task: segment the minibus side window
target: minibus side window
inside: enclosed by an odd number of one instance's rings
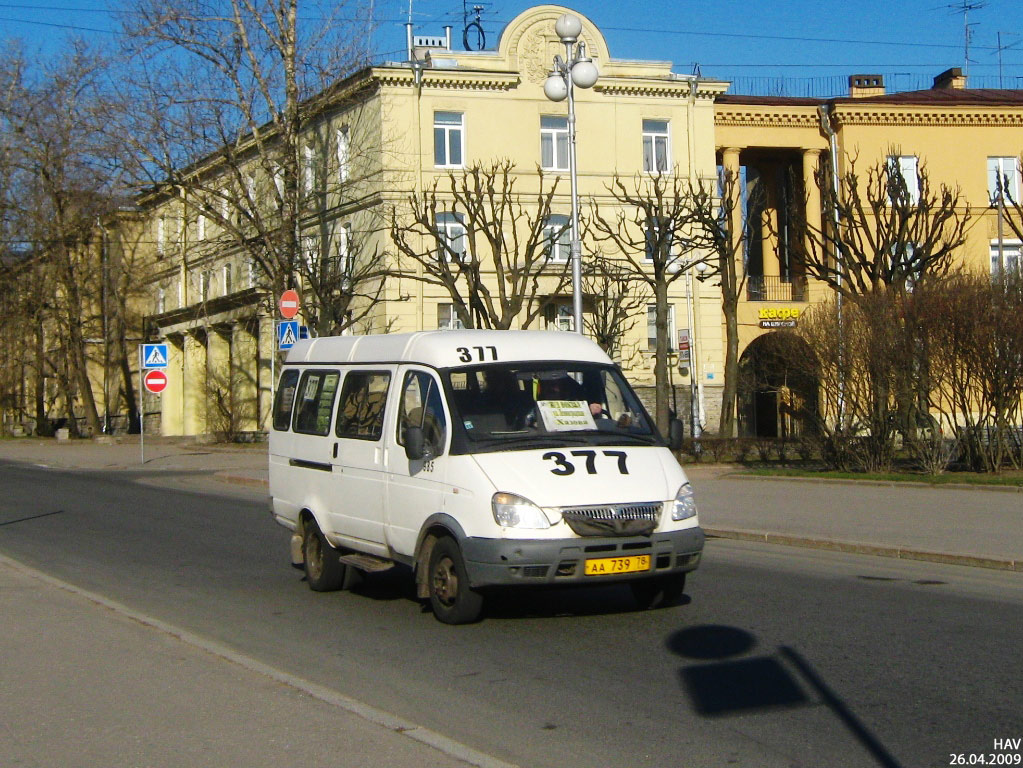
[[[338,411],[335,434],[339,437],[377,441],[382,436],[385,407],[390,378],[390,372],[355,371],[347,374],[344,381]]]
[[[299,433],[323,436],[328,435],[334,402],[340,376],[338,371],[307,371],[303,376],[302,383],[298,390],[301,394],[294,419],[294,431]]]
[[[291,414],[299,377],[299,370],[285,370],[281,377],[275,399],[273,425],[276,431],[287,431],[291,423]]]
[[[426,443],[431,447],[433,456],[439,456],[444,450],[447,428],[440,386],[434,377],[424,371],[411,371],[406,374],[399,404],[397,442],[401,445],[405,444],[405,431],[408,426],[422,427]]]

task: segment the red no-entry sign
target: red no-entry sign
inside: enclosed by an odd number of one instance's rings
[[[145,388],[150,392],[155,394],[159,394],[166,388],[168,381],[166,374],[161,370],[150,370],[145,375],[143,380]]]
[[[292,319],[298,314],[299,308],[299,295],[294,289],[288,289],[283,292],[280,298],[279,305],[280,314],[286,319]]]

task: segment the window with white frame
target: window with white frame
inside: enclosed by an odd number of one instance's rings
[[[987,171],[989,200],[993,205],[998,203],[1000,194],[1004,203],[1013,203],[1020,202],[1020,160],[1016,157],[987,157]]]
[[[541,168],[545,170],[564,171],[569,171],[569,144],[568,121],[567,117],[561,116],[541,116],[540,120],[541,156]]]
[[[451,212],[443,212],[437,215],[437,232],[439,240],[439,258],[444,261],[449,261],[456,257],[460,260],[466,256],[466,242],[464,220],[462,214]]]
[[[350,173],[350,149],[349,126],[345,125],[340,128],[336,131],[336,151],[338,167],[338,179],[340,183],[344,183],[349,179]]]
[[[552,262],[564,263],[570,259],[571,249],[571,231],[569,217],[564,215],[556,214],[548,218],[544,228],[544,238]]]
[[[318,266],[318,262],[319,252],[317,240],[315,236],[306,235],[301,237],[301,250],[303,255],[304,265],[308,275],[315,274]]]
[[[160,286],[157,291],[156,314],[163,314],[166,310],[166,292],[164,287]]]
[[[1020,240],[1003,240],[999,249],[999,240],[992,240],[990,246],[991,276],[997,276],[1001,274],[1001,264],[1004,264],[1005,275],[1019,275],[1023,266],[1023,259],[1020,254],[1023,249]]]
[[[445,168],[459,168],[463,166],[464,150],[464,115],[459,112],[434,112],[434,152],[435,166]]]
[[[350,222],[345,222],[337,231],[336,237],[337,255],[337,267],[339,275],[342,279],[341,285],[343,290],[347,290],[351,287],[350,284],[351,277],[354,270],[353,255],[351,245],[351,238],[352,226]]]
[[[214,274],[212,270],[204,270],[199,273],[199,293],[200,301],[205,302],[209,300],[212,289],[212,285]]]
[[[255,210],[257,190],[255,177],[251,174],[246,174],[245,179],[245,193],[246,197],[245,202],[245,208],[249,213],[253,213]]]
[[[546,308],[545,313],[546,325],[548,330],[566,331],[571,332],[575,330],[574,315],[574,309],[572,303],[568,302],[558,302],[550,305]]]
[[[233,273],[231,264],[225,264],[222,268],[223,294],[227,295],[231,294],[233,289]]]
[[[250,257],[247,261],[247,284],[249,288],[255,287],[257,286],[258,264],[255,257]]]
[[[156,245],[158,255],[164,255],[166,248],[166,221],[164,215],[157,218]]]
[[[662,229],[666,228],[670,228],[670,220],[666,219],[662,220],[652,218],[647,220],[645,231],[645,259],[648,261],[653,261],[659,247],[668,247],[668,254],[665,255],[665,260],[669,259],[672,246],[672,242],[664,243],[659,242],[662,235]]]
[[[453,303],[439,303],[437,306],[437,328],[441,330],[452,330],[463,329],[464,325],[459,318]]]
[[[656,350],[657,337],[656,320],[656,304],[647,304],[647,336],[648,338],[647,349],[652,352]],[[666,330],[667,334],[669,351],[671,349],[676,338],[675,323],[675,309],[674,305],[668,305],[668,326]]]
[[[303,150],[302,185],[303,193],[308,196],[312,194],[315,188],[315,148],[311,145],[304,145]]]
[[[898,156],[892,155],[887,158],[889,188],[888,197],[890,203],[892,199],[893,186],[899,177],[905,185],[909,203],[918,203],[919,196],[918,157],[913,155],[902,155]]]
[[[647,173],[666,173],[671,167],[669,121],[661,120],[643,119],[642,124],[643,160],[643,170]]]
[[[273,181],[279,201],[283,201],[284,195],[284,185],[283,170],[279,165],[275,165],[273,169]]]
[[[204,213],[199,213],[197,217],[197,239],[201,241],[206,239],[206,230],[207,218]]]

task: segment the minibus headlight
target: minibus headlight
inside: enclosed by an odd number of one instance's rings
[[[534,529],[546,529],[550,527],[550,522],[540,508],[525,498],[513,494],[498,492],[492,498],[493,515],[496,522],[503,527]]]
[[[679,521],[697,516],[697,510],[694,493],[690,484],[686,483],[681,487],[676,496],[673,505],[671,519],[674,521]]]

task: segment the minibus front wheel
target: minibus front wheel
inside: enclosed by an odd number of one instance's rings
[[[303,544],[304,566],[307,583],[311,590],[319,592],[334,591],[344,588],[347,566],[339,561],[340,553],[330,545],[316,523],[315,519],[309,518],[303,527]]]
[[[683,594],[686,582],[686,573],[680,573],[653,577],[629,582],[634,598],[641,609],[650,609],[669,606],[677,603]]]
[[[442,622],[449,624],[463,624],[475,622],[481,617],[483,611],[484,597],[480,592],[471,588],[464,562],[458,544],[453,538],[445,536],[437,540],[430,553],[427,583],[429,598],[435,617]]]

